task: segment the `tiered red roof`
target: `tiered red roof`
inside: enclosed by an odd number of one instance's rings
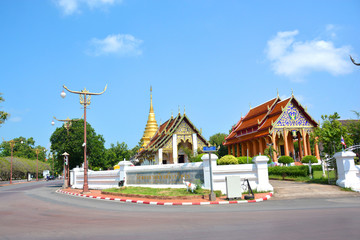
[[[253,108],[243,117],[240,120],[235,126],[232,131],[225,139],[224,145],[229,145],[245,141],[262,137],[267,136],[271,130],[274,122],[276,122],[281,115],[284,109],[290,101],[300,109],[305,116],[314,126],[318,125],[310,116],[298,102],[293,96],[287,99],[282,100],[278,97],[270,100],[258,106]]]

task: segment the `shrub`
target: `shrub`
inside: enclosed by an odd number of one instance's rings
[[[217,160],[217,165],[225,165],[238,164],[238,159],[235,157],[231,155],[226,155],[221,158]]]
[[[316,157],[311,155],[306,155],[308,156],[304,156],[301,161],[303,163],[309,163],[309,162],[313,163],[317,163],[318,161]]]
[[[285,164],[289,164],[293,162],[294,162],[293,158],[289,156],[281,156],[280,158],[279,156],[278,162],[281,163]]]
[[[190,158],[189,161],[192,162],[202,162],[202,161],[201,157],[205,154],[203,153],[201,154],[199,154],[195,156]]]
[[[243,157],[237,157],[238,163],[239,164],[249,164],[247,163],[251,164],[252,162],[252,157],[248,157],[248,161],[247,162],[247,157],[245,156],[241,156]]]
[[[322,165],[312,165],[312,170],[315,171],[322,171]]]
[[[269,175],[273,175],[284,176],[282,175],[297,177],[304,177],[308,176],[309,172],[309,170],[308,166],[275,166],[273,167],[269,167],[268,169]]]

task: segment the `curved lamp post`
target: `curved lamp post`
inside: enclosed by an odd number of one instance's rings
[[[42,150],[39,148],[38,148],[34,149],[34,150],[37,156],[37,164],[36,177],[36,181],[38,181],[38,156],[39,154]],[[46,149],[45,149],[42,151],[46,152]]]
[[[22,140],[20,141],[13,141],[15,140],[5,141],[3,138],[3,142],[8,142],[10,144],[11,150],[11,161],[10,176],[10,184],[12,184],[12,177],[13,161],[13,149],[15,145],[15,143],[20,142],[22,145],[23,141]]]
[[[358,66],[360,66],[360,63],[356,63],[354,59],[350,56],[350,58],[353,63],[354,64]]]
[[[99,93],[93,93],[89,92],[85,87],[84,90],[78,91],[73,91],[69,89],[64,85],[63,84],[63,88],[72,93],[79,94],[80,96],[80,104],[83,105],[84,109],[84,141],[83,145],[84,149],[84,177],[83,192],[88,192],[88,181],[87,170],[88,166],[87,161],[87,156],[86,154],[87,150],[87,146],[86,141],[87,143],[86,132],[86,109],[89,104],[90,106],[91,100],[91,95],[99,95],[103,94],[106,90],[107,88],[107,84],[105,87],[103,91]],[[66,94],[63,90],[60,94],[62,98],[66,98]]]

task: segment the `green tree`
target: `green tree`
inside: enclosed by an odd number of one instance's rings
[[[320,128],[316,128],[314,132],[313,137],[319,137],[318,141],[319,140],[322,144],[324,150],[323,151],[329,155],[333,155],[336,151],[341,151],[342,147],[341,142],[341,136],[343,136],[345,141],[348,146],[352,145],[353,141],[351,137],[348,133],[348,129],[342,125],[338,120],[340,117],[336,111],[333,115],[322,115],[321,117],[323,121]]]
[[[217,133],[211,136],[210,137],[209,141],[211,145],[219,147],[220,145],[220,147],[217,152],[218,157],[220,158],[228,154],[227,149],[223,144],[224,141],[227,136],[227,134],[223,133]]]
[[[354,144],[360,144],[360,112],[352,111],[356,114],[357,118],[357,122],[356,120],[350,122],[348,126],[348,130],[349,134],[350,135],[352,139]]]
[[[66,128],[62,127],[57,128],[53,133],[50,138],[51,145],[51,149],[54,154],[55,164],[55,171],[60,172],[63,168],[63,158],[62,154],[65,152],[69,153],[69,165],[71,169],[77,166],[81,166],[84,161],[84,151],[83,147],[84,139],[84,122],[82,118],[81,120],[77,121],[73,121],[68,135]],[[87,155],[88,165],[90,169],[95,168],[106,168],[105,154],[106,148],[105,150],[104,143],[105,141],[102,135],[98,135],[87,121]]]
[[[106,150],[106,168],[111,168],[119,162],[125,160],[123,159],[129,160],[132,155],[132,150],[129,150],[127,145],[125,142],[119,143],[118,141],[116,145],[113,144],[112,143],[110,148]]]
[[[16,157],[30,159],[35,159],[37,158],[36,154],[34,150],[37,148],[41,149],[41,150],[38,157],[40,162],[41,161],[45,161],[46,155],[45,148],[41,146],[35,146],[35,140],[31,137],[27,139],[23,137],[20,137],[13,139],[15,142],[13,150],[13,156]],[[11,156],[11,150],[10,143],[8,142],[2,142],[0,146],[0,156],[2,157]]]
[[[6,112],[2,111],[0,111],[0,126],[6,121],[9,116],[10,115]],[[0,93],[0,103],[4,101],[5,101],[3,97],[2,96],[1,97],[2,93]]]

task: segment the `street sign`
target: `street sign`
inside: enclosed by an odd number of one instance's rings
[[[203,147],[203,151],[206,152],[216,152],[217,150],[216,151],[216,146],[212,146],[208,147]]]

